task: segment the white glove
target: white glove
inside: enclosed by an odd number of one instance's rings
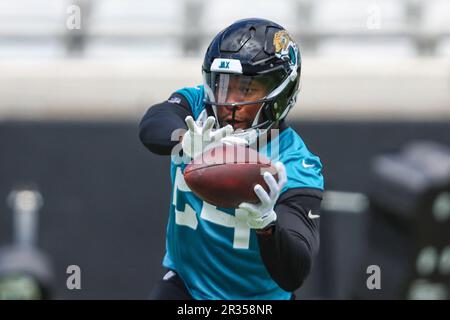
[[[227,136],[221,139],[220,142],[221,143],[228,145],[242,145],[246,146],[248,145],[248,141],[245,139],[231,135],[229,136]]]
[[[258,184],[253,188],[260,201],[258,204],[253,204],[244,202],[239,205],[239,208],[248,212],[248,218],[247,223],[250,228],[257,229],[263,229],[276,220],[277,216],[274,210],[274,207],[284,185],[287,181],[287,177],[285,167],[282,162],[277,162],[275,165],[278,177],[278,183],[269,171],[264,173],[264,179],[270,190],[270,196],[262,186]]]
[[[207,146],[219,140],[227,135],[232,133],[233,129],[231,125],[226,126],[217,130],[212,130],[215,122],[215,118],[211,116],[207,118],[203,126],[197,124],[191,116],[187,116],[185,120],[188,127],[188,131],[184,135],[182,141],[182,147],[184,154],[192,158],[195,158],[199,155],[203,153]]]

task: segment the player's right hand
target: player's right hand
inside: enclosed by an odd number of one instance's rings
[[[215,118],[211,116],[207,118],[204,124],[198,123],[195,122],[192,116],[187,116],[185,119],[186,125],[187,123],[188,131],[184,135],[182,141],[182,147],[184,154],[192,158],[195,158],[202,153],[209,145],[218,141],[233,132],[233,128],[230,124],[222,128],[215,130],[212,129],[215,122]]]

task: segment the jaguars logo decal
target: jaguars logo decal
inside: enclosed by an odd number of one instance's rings
[[[287,32],[286,30],[281,30],[275,33],[273,42],[275,49],[275,56],[284,60],[290,60],[292,65],[297,65],[298,55],[298,49],[295,43],[292,38]]]

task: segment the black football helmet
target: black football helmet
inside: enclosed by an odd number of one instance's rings
[[[285,118],[289,111],[295,104],[299,88],[301,68],[301,59],[298,47],[292,38],[283,27],[271,21],[257,18],[250,18],[237,21],[220,32],[213,40],[207,49],[202,67],[203,78],[205,91],[205,102],[208,112],[216,117],[218,126],[217,108],[228,106],[233,107],[233,127],[236,107],[249,105],[262,104],[254,120],[250,129],[269,129],[276,123]],[[254,101],[247,101],[244,93],[241,101],[226,102],[230,81],[239,80],[239,91],[245,92],[249,89],[251,81],[257,81],[266,88],[267,95]]]

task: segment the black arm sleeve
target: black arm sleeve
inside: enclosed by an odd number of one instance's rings
[[[172,141],[171,138],[173,132],[177,129],[183,128],[186,129],[187,127],[184,121],[187,115],[192,115],[188,102],[181,94],[174,93],[169,100],[151,107],[148,110],[141,121],[139,127],[139,137],[142,143],[152,152],[161,155],[170,155],[172,149],[180,141]]]
[[[320,205],[322,197],[322,191],[314,189],[291,189],[283,193],[280,197],[275,207],[277,218],[271,235],[258,235],[258,242],[262,259],[269,273],[274,280],[285,291],[292,292],[299,288],[308,275],[311,269],[314,256],[318,253],[319,247],[319,218],[312,219],[308,217],[309,210],[314,215],[318,215],[320,210]]]

